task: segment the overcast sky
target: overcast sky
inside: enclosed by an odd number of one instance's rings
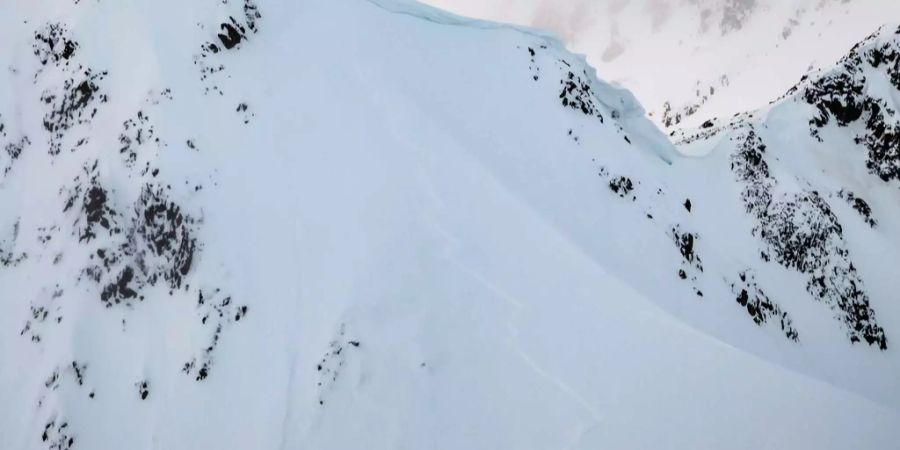
[[[681,18],[692,15],[696,18],[701,14],[701,10],[720,9],[727,4],[732,8],[740,9],[742,5],[754,5],[761,0],[419,0],[464,16],[534,27],[552,31],[561,37],[571,49],[587,54],[594,64],[600,63],[612,45],[616,45],[621,26],[622,12],[629,8],[631,12],[627,27],[633,28],[637,25],[646,30],[655,30],[668,21],[679,8]],[[784,0],[794,2],[835,1],[842,0]]]
[[[419,0],[464,16],[529,26],[550,30],[561,36],[571,48],[587,54],[598,63],[611,41],[615,41],[620,31],[627,32],[624,28],[640,28],[641,32],[655,31],[672,23],[699,25],[693,29],[684,28],[684,34],[677,37],[689,38],[688,34],[697,31],[723,31],[740,28],[742,22],[758,10],[779,9],[783,6],[792,11],[805,12],[821,9],[825,5],[847,4],[849,0]],[[899,0],[857,0],[854,4],[862,8],[893,3]],[[789,18],[775,15],[771,26],[777,33]]]
[[[538,27],[555,31],[568,41],[577,39],[579,33],[598,20],[598,14],[605,10],[613,9],[629,0],[424,0],[425,2],[456,13],[466,16]]]

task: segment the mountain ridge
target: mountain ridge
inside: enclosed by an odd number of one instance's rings
[[[890,254],[856,257],[876,242],[884,253],[897,246],[887,233],[875,235],[846,198],[822,196],[833,208],[886,338],[887,348],[852,342],[847,325],[808,293],[806,273],[761,260],[757,224],[741,198],[745,185],[730,166],[735,149],[725,147],[702,158],[681,157],[627,92],[599,80],[585,62],[543,36],[506,28],[444,27],[358,0],[285,2],[219,1],[191,4],[162,0],[154,3],[62,2],[50,13],[21,2],[0,6],[0,60],[12,69],[0,75],[1,156],[0,201],[0,361],[0,399],[0,447],[60,450],[154,446],[169,448],[349,448],[364,442],[372,448],[641,448],[878,447],[896,440],[899,397],[891,375],[898,366],[891,338],[900,318],[888,295]],[[771,173],[787,196],[815,171],[795,171],[788,155],[808,164],[810,152],[789,152],[763,130]],[[830,146],[848,130],[824,124],[820,143],[811,136],[806,111],[788,111],[791,137]],[[881,206],[895,197],[849,189],[870,206],[880,234],[900,222]],[[112,42],[104,38],[121,29],[135,30]],[[410,13],[435,14],[404,2]]]

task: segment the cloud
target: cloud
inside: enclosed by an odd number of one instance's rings
[[[667,0],[648,0],[644,6],[644,9],[649,17],[650,17],[652,30],[655,31],[659,30],[668,20],[671,16],[672,10],[672,4]]]
[[[686,20],[697,24],[699,33],[718,32],[723,34],[740,29],[743,25],[758,8],[762,0],[419,0],[466,16],[536,27],[554,32],[573,48],[606,62],[611,61],[627,51],[629,39],[640,33],[654,33],[661,30],[675,20]],[[808,2],[847,1],[843,0],[799,0]]]
[[[557,33],[567,42],[576,42],[584,31],[595,25],[600,18],[601,5],[605,1],[589,0],[570,0],[564,3],[557,0],[541,0],[533,12],[530,25],[540,28],[549,29]]]

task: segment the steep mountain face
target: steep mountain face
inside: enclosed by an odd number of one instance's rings
[[[59,450],[130,448],[437,448],[885,448],[900,438],[900,362],[893,344],[900,322],[894,279],[900,247],[900,182],[897,178],[897,35],[889,29],[862,44],[834,70],[809,78],[768,110],[683,133],[679,150],[649,121],[631,93],[597,79],[593,69],[549,36],[530,30],[464,19],[413,2],[386,0],[55,2],[52,7],[22,0],[0,5],[0,307],[0,447]]]
[[[700,156],[728,155],[731,170],[741,187],[740,199],[753,222],[752,234],[764,245],[759,258],[805,275],[808,295],[830,307],[853,343],[863,343],[886,351],[890,342],[873,306],[881,298],[881,307],[892,311],[886,320],[894,320],[896,291],[890,268],[900,259],[900,246],[893,229],[899,221],[896,210],[900,187],[900,116],[897,112],[900,89],[900,28],[888,25],[855,46],[835,67],[812,74],[768,108],[728,119],[708,121],[697,129],[672,133],[684,153]],[[782,328],[789,334],[794,332],[782,322]],[[770,312],[781,313],[773,303]]]

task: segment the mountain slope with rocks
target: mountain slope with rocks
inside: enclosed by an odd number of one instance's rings
[[[56,1],[52,7],[20,0],[0,4],[0,344],[0,448],[59,450],[134,448],[441,448],[886,448],[900,439],[900,364],[895,343],[900,324],[894,281],[900,224],[896,155],[897,35],[887,29],[861,45],[833,71],[805,81],[768,110],[685,133],[677,149],[649,119],[632,93],[598,79],[592,67],[544,32],[467,19],[404,0],[202,1]]]

